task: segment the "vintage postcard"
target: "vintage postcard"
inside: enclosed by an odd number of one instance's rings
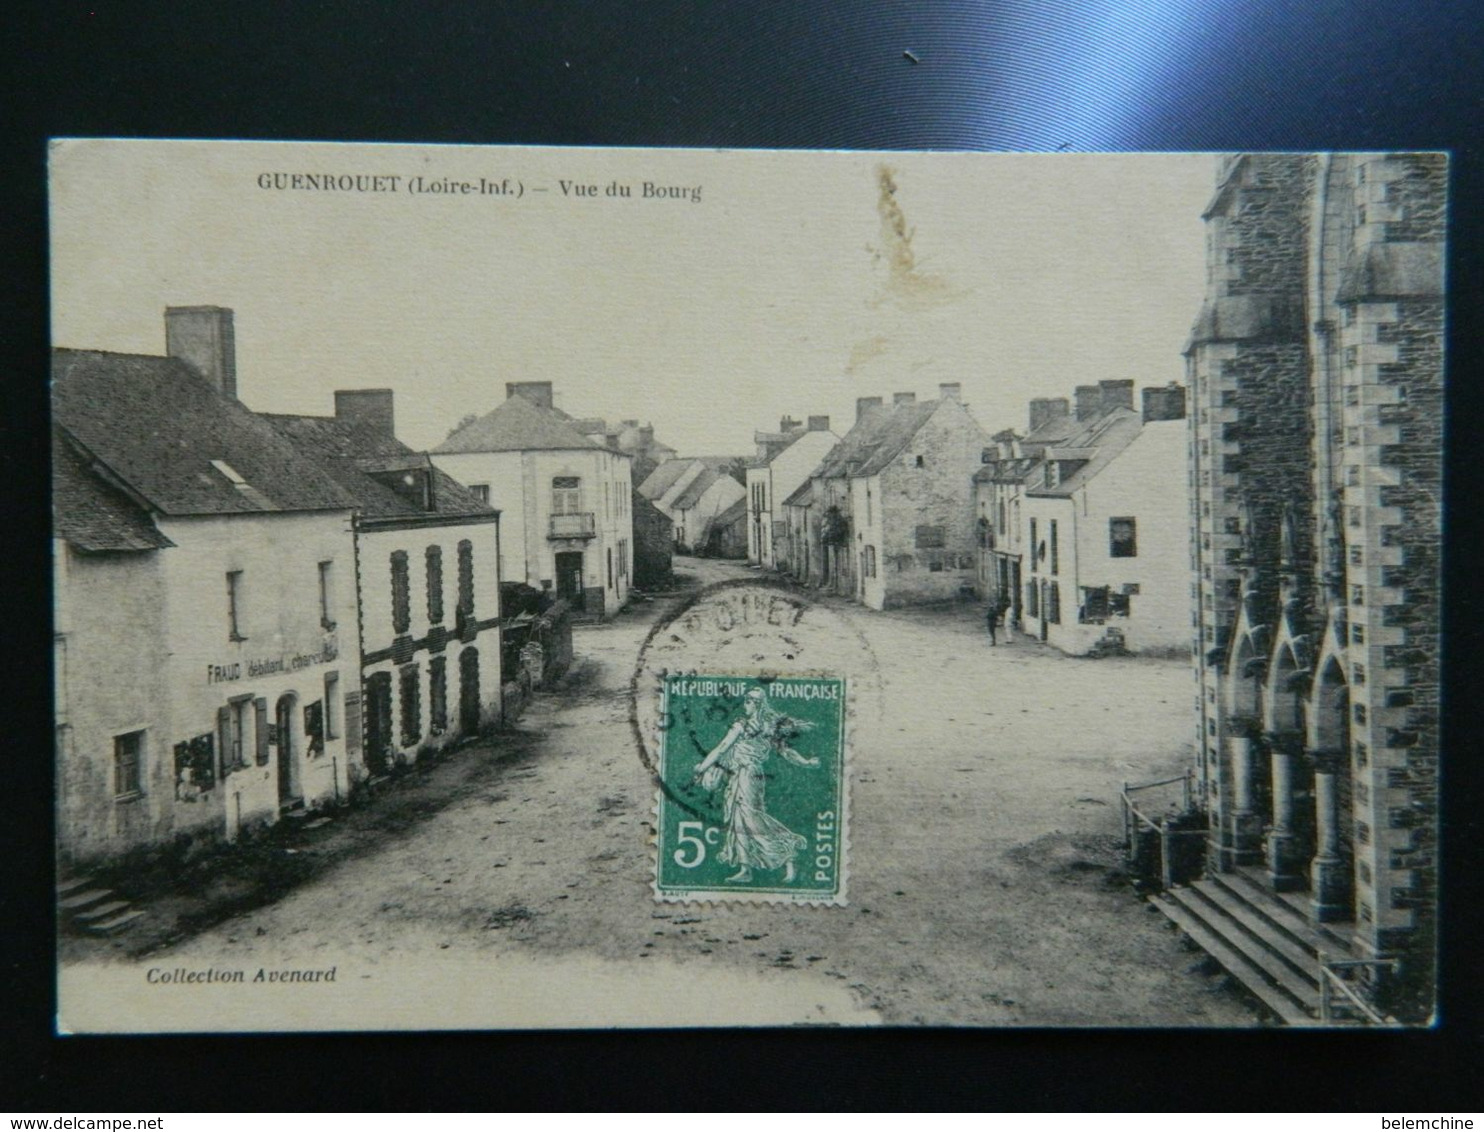
[[[50,150],[59,1031],[66,1033],[736,1026],[1398,1027],[1430,1025],[1436,1001],[1441,483],[1448,157],[1430,152],[1043,155],[619,150],[65,139]]]

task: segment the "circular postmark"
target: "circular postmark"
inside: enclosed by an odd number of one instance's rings
[[[656,783],[655,893],[662,900],[778,900],[802,903],[844,903],[850,749],[854,735],[879,724],[882,698],[879,665],[864,637],[838,608],[810,601],[786,583],[747,579],[708,586],[654,626],[640,649],[631,689],[631,718],[637,750]]]

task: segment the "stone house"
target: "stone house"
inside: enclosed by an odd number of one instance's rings
[[[364,774],[358,679],[360,644],[352,518],[356,501],[325,470],[237,400],[232,311],[212,306],[167,309],[167,357],[59,349],[53,355],[55,721],[59,858],[67,869],[136,853],[229,840],[292,811],[342,800]]]
[[[1188,464],[1193,499],[1196,774],[1209,823],[1208,871],[1219,883],[1295,909],[1332,955],[1361,963],[1342,972],[1365,999],[1405,1020],[1425,1021],[1432,1012],[1436,944],[1439,723],[1439,586],[1446,155],[1426,153],[1240,155],[1221,161],[1216,192],[1207,210],[1207,294],[1186,348],[1192,402]],[[1179,892],[1171,914],[1194,917]]]
[[[336,391],[334,417],[262,414],[284,437],[317,463],[353,498],[362,641],[361,670],[364,761],[374,777],[416,760],[423,750],[440,748],[500,721],[502,709],[499,513],[395,437],[391,390]]]
[[[943,384],[937,401],[915,402],[909,394],[897,394],[894,406],[878,416],[859,454],[847,463],[849,547],[853,554],[855,597],[870,608],[881,609],[918,602],[958,598],[973,586],[977,535],[972,498],[972,474],[980,465],[982,450],[990,439],[959,399],[958,384]]]
[[[580,430],[583,423],[554,407],[551,382],[507,383],[504,403],[456,431],[430,453],[433,464],[501,511],[501,578],[548,590],[577,610],[603,619],[615,613],[627,599],[633,561],[631,456],[593,441]]]

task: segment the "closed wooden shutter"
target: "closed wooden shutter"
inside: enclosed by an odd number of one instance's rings
[[[269,731],[267,702],[265,698],[258,698],[254,701],[255,717],[255,755],[257,766],[267,765],[269,761]],[[285,742],[287,738],[281,736],[279,742]]]
[[[231,709],[229,705],[222,705],[217,708],[217,733],[220,756],[220,774],[224,779],[231,770]]]

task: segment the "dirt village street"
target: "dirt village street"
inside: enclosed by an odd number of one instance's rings
[[[525,964],[549,978],[619,980],[652,989],[655,1008],[637,1024],[694,1023],[694,1015],[666,1018],[665,1000],[696,999],[707,985],[751,1006],[731,1021],[769,1023],[809,1015],[818,1022],[1008,1026],[1251,1026],[1257,1017],[1245,1000],[1134,893],[1124,872],[1118,794],[1121,783],[1177,775],[1188,765],[1190,668],[1183,660],[1070,658],[1022,636],[990,648],[978,606],[968,602],[879,613],[810,592],[809,600],[830,603],[862,632],[881,665],[885,700],[881,733],[855,737],[848,907],[658,904],[651,893],[654,782],[639,756],[630,723],[630,682],[641,641],[678,598],[632,605],[611,621],[576,628],[573,667],[556,687],[539,693],[515,728],[465,746],[411,783],[300,837],[290,852],[304,873],[268,903],[156,940],[144,954],[157,966],[246,966],[265,950],[409,978],[428,963]],[[63,963],[142,955],[138,944],[64,939]],[[676,568],[702,584],[758,575],[739,564],[677,558]],[[172,917],[168,892],[151,908],[157,926]]]

